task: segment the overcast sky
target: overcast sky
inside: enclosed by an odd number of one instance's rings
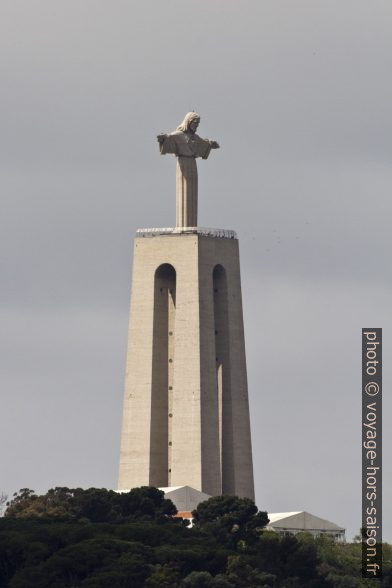
[[[169,227],[175,223],[175,158],[160,157],[155,134],[174,130],[189,109],[201,113],[200,135],[218,140],[222,147],[199,165],[199,225],[237,230],[239,236],[257,505],[272,512],[306,510],[344,526],[351,538],[361,526],[361,327],[384,327],[384,538],[392,542],[391,489],[391,300],[392,6],[390,0],[168,0],[135,2],[130,0],[2,0],[0,8],[1,146],[1,366],[0,489],[10,494],[24,486],[42,492],[57,485],[116,488],[118,466],[133,240],[137,227]]]

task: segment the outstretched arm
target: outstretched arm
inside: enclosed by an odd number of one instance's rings
[[[175,139],[174,140],[173,136],[162,133],[157,136],[158,144],[159,142],[160,153],[163,154],[171,153],[176,154],[177,150]]]
[[[202,159],[207,159],[210,153],[211,149],[217,149],[221,146],[215,141],[207,139],[202,139],[198,136],[198,151],[197,156],[204,158]]]

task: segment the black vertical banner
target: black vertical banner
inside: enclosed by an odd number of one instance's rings
[[[363,328],[362,333],[362,576],[366,578],[382,578],[382,573],[382,328]]]

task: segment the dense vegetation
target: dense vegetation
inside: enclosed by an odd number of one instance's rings
[[[360,580],[361,544],[334,545],[328,538],[314,540],[311,536],[283,537],[262,530],[268,521],[267,514],[259,511],[250,500],[233,497],[215,497],[201,504],[194,513],[194,527],[188,528],[183,520],[171,516],[177,511],[171,501],[165,499],[162,492],[154,488],[140,488],[121,494],[103,489],[80,489],[56,488],[41,496],[28,489],[21,490],[8,505],[4,518],[0,519],[0,587],[19,588],[77,588],[200,587],[277,587],[296,588],[378,586],[392,586],[391,546],[385,546],[383,584]]]

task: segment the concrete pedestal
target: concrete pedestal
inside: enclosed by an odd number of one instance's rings
[[[189,486],[208,495],[230,494],[254,499],[253,474],[242,309],[238,243],[236,238],[225,236],[225,232],[206,234],[195,229],[188,232],[142,233],[135,240],[130,319],[120,465],[119,490],[145,485],[160,487]]]

